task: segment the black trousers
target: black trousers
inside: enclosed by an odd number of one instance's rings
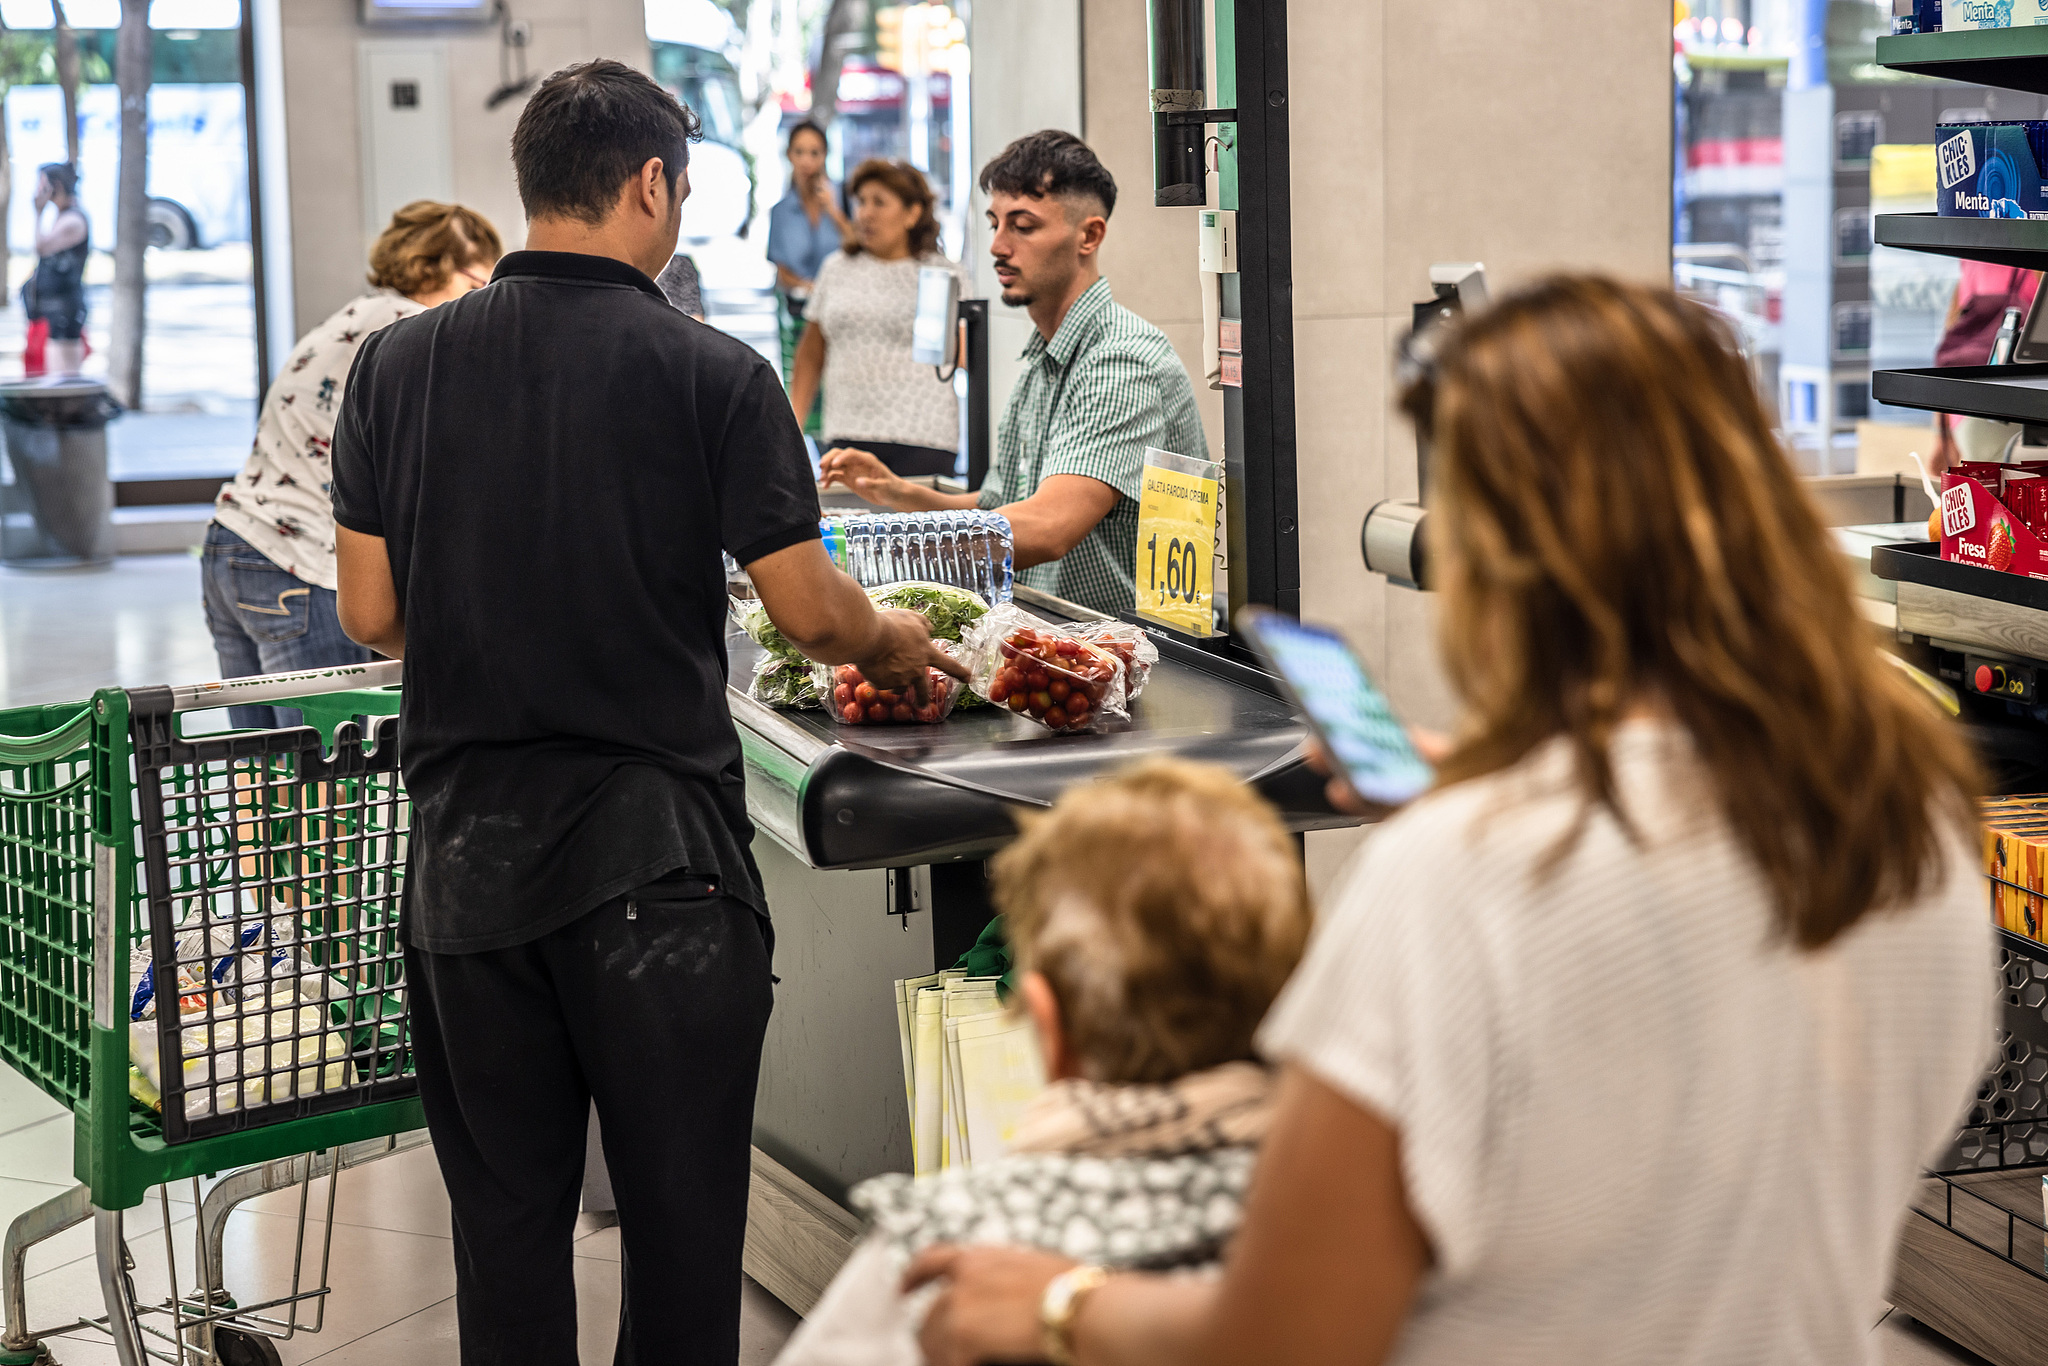
[[[469,1366],[576,1366],[577,1340],[572,1251],[590,1103],[595,1100],[617,1201],[622,1255],[622,1300],[616,1366],[734,1366],[739,1346],[741,1263],[749,1187],[751,1123],[761,1051],[772,1000],[769,927],[743,903],[710,893],[704,881],[673,877],[613,901],[538,941],[471,955],[407,950],[414,1044],[424,1109],[452,1205],[461,1359]]]

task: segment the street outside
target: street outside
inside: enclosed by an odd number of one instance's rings
[[[110,473],[116,481],[168,478],[230,477],[239,470],[253,435],[258,404],[251,257],[247,243],[231,243],[207,250],[149,251],[142,411],[122,415],[109,428]],[[709,320],[779,363],[771,276],[758,242],[731,238],[682,246],[699,263]],[[110,322],[111,255],[96,252],[87,266],[88,340],[95,349],[83,365],[86,376],[105,380]],[[34,256],[17,252],[7,276],[11,289],[0,315],[0,383],[22,375],[24,320],[17,292],[34,268]],[[302,330],[320,320],[300,319]]]

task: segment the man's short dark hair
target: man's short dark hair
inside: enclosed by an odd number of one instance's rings
[[[701,120],[671,93],[644,74],[614,59],[598,59],[560,69],[541,83],[523,110],[512,139],[512,155],[518,190],[528,217],[567,217],[594,224],[603,220],[617,203],[621,187],[652,158],[660,158],[671,193],[688,160],[688,144],[701,138]]]
[[[1082,139],[1060,130],[1047,129],[1016,139],[983,168],[978,181],[983,193],[1001,193],[1036,198],[1090,198],[1099,202],[1105,218],[1113,212],[1118,190],[1113,177]]]

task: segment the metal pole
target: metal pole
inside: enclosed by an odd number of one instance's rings
[[[120,1366],[147,1366],[148,1358],[140,1339],[124,1238],[122,1212],[101,1210],[94,1213],[97,1271],[108,1316],[107,1329],[113,1340]]]
[[[1283,0],[1237,0],[1235,7],[1236,78],[1234,103],[1238,113],[1239,237],[1240,273],[1225,279],[1225,315],[1242,317],[1243,389],[1225,390],[1227,438],[1242,452],[1245,579],[1247,600],[1296,615],[1301,607],[1293,343],[1286,6]],[[1232,541],[1233,560],[1240,543]]]
[[[989,300],[961,300],[959,313],[967,327],[966,367],[968,372],[966,485],[970,491],[978,490],[986,477],[991,459],[990,441]]]

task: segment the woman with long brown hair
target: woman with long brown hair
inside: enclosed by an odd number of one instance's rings
[[[1433,448],[1443,658],[1467,712],[1432,792],[1373,832],[1259,1040],[1282,1070],[1279,1107],[1224,1275],[1211,1281],[1118,1274],[1012,1249],[932,1250],[910,1278],[946,1282],[923,1333],[932,1366],[1025,1358],[1104,1363],[1859,1362],[1917,1172],[1951,1137],[1988,1054],[1993,993],[1991,936],[1971,834],[1975,768],[1956,735],[1877,657],[1825,535],[1771,433],[1731,337],[1708,312],[1660,288],[1560,276],[1514,295],[1447,336],[1402,402]]]

